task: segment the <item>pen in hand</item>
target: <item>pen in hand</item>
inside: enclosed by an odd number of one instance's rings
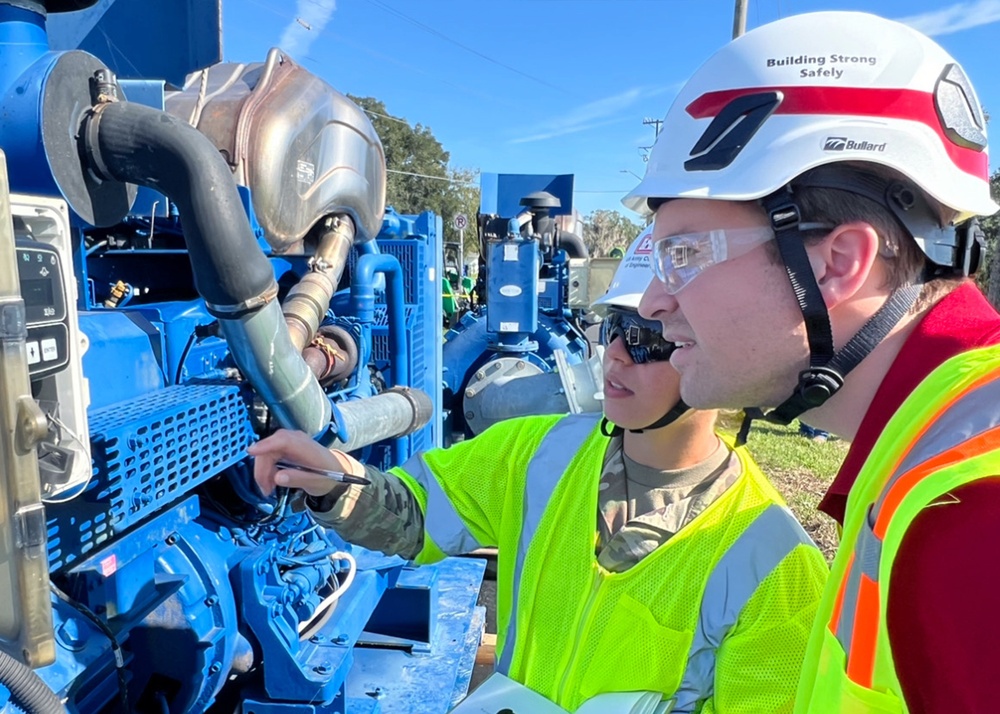
[[[364,485],[370,485],[371,481],[369,479],[351,474],[303,465],[283,460],[279,460],[274,464],[278,469],[289,470],[296,470],[312,474],[323,476],[333,481],[349,484]]]

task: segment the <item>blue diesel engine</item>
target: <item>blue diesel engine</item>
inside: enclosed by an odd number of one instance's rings
[[[4,460],[0,499],[0,711],[110,714],[114,712],[284,714],[445,712],[467,689],[484,614],[475,605],[484,563],[469,558],[414,570],[398,559],[351,547],[315,523],[285,495],[266,499],[255,488],[246,446],[280,427],[299,429],[385,470],[441,442],[441,219],[430,213],[405,217],[385,210],[385,163],[380,141],[360,108],[275,49],[258,65],[217,64],[192,74],[180,90],[165,91],[163,81],[122,81],[92,53],[49,50],[46,14],[87,7],[93,0],[1,0],[0,5],[0,141],[10,185],[0,185],[0,457]]]

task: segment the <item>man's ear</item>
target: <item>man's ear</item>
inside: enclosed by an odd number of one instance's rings
[[[821,242],[807,246],[807,251],[817,282],[829,310],[863,292],[877,270],[877,260],[879,248],[879,238],[874,228],[866,222],[859,221],[838,225]]]

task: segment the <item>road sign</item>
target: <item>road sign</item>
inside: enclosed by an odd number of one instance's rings
[[[465,230],[468,225],[468,220],[466,214],[459,213],[454,216],[453,223],[455,229],[461,231]]]

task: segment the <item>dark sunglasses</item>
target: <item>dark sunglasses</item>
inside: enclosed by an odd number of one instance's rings
[[[635,364],[644,364],[650,362],[667,361],[676,347],[675,343],[665,341],[662,337],[661,326],[658,321],[647,320],[639,316],[635,311],[610,308],[607,315],[601,324],[600,335],[600,343],[607,348],[618,336],[622,338],[626,349]]]

